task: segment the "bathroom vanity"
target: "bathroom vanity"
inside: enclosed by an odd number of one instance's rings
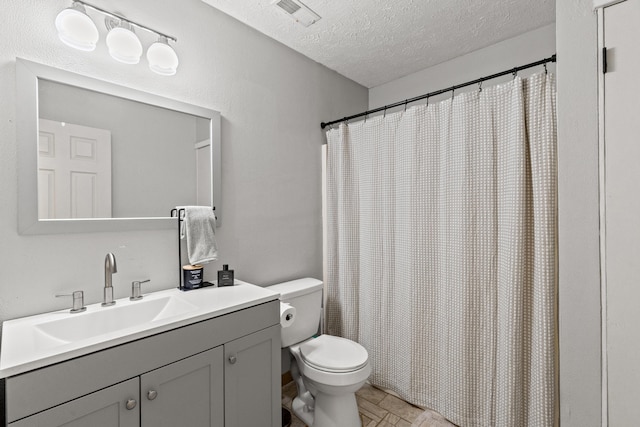
[[[264,288],[244,283],[233,287],[201,289],[185,293],[174,289],[146,295],[142,301],[118,300],[114,307],[88,306],[85,313],[71,314],[67,310],[4,322],[0,365],[3,425],[14,427],[39,426],[189,426],[240,427],[281,425],[279,294]],[[122,318],[136,324],[136,315],[138,324],[122,326]]]

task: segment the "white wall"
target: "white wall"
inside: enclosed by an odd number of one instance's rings
[[[57,39],[54,24],[56,13],[70,5],[70,1],[4,0],[2,4],[3,31],[0,37],[0,220],[0,320],[66,307],[71,302],[54,298],[54,294],[83,288],[88,303],[98,302],[102,294],[104,255],[111,250],[117,256],[118,272],[114,277],[115,297],[120,298],[129,295],[131,280],[152,278],[145,291],[174,287],[178,278],[176,235],[173,230],[63,235],[21,236],[17,234],[17,178],[15,112],[15,58],[20,57],[220,111],[222,115],[222,207],[225,220],[217,235],[221,259],[206,269],[205,277],[212,279],[222,263],[229,264],[239,278],[262,285],[303,276],[322,277],[321,182],[321,147],[324,137],[319,122],[366,109],[368,93],[365,88],[312,61],[217,11],[199,0],[159,3],[152,0],[94,0],[95,4],[177,37],[176,47],[181,63],[176,77],[163,77],[150,72],[143,59],[139,65],[131,66],[118,63],[110,58],[104,45],[104,32],[96,52],[87,53],[68,48]]]
[[[558,61],[558,105],[559,249],[560,379],[561,423],[563,427],[582,427],[599,426],[601,417],[601,345],[599,230],[598,159],[598,128],[597,19],[590,0],[563,0],[556,3]]]
[[[437,65],[370,89],[369,94],[369,108],[376,108],[473,80],[548,57],[555,53],[555,23],[540,28]],[[513,78],[509,75],[486,82],[484,86],[506,81]],[[544,67],[540,66],[519,73],[522,76],[542,71]],[[431,98],[429,102],[434,102],[452,96],[449,92],[437,97]],[[471,86],[459,90],[460,92],[478,90],[478,86]],[[548,71],[555,71],[555,64],[549,63]],[[416,103],[422,103],[427,102],[423,100]]]

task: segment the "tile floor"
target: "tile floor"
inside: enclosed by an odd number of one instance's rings
[[[425,411],[366,383],[356,394],[358,405],[363,427],[412,427],[455,427],[455,425],[448,422],[441,416],[435,412],[423,415]],[[291,410],[291,403],[297,392],[294,382],[290,382],[282,387],[282,405]],[[302,427],[306,425],[293,414],[291,427]]]

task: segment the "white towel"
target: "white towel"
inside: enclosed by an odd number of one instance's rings
[[[181,235],[181,239],[186,238],[186,243],[189,262],[191,265],[208,263],[217,259],[217,243],[215,237],[216,221],[214,213],[211,207],[201,206],[182,206],[176,208],[185,210],[184,218],[182,222]]]

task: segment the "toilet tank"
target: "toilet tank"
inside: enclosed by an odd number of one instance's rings
[[[296,310],[294,321],[288,328],[282,328],[282,348],[304,341],[317,333],[320,323],[322,308],[322,297],[323,283],[319,280],[311,278],[305,278],[272,285],[269,289],[280,294],[280,300],[293,306]]]

